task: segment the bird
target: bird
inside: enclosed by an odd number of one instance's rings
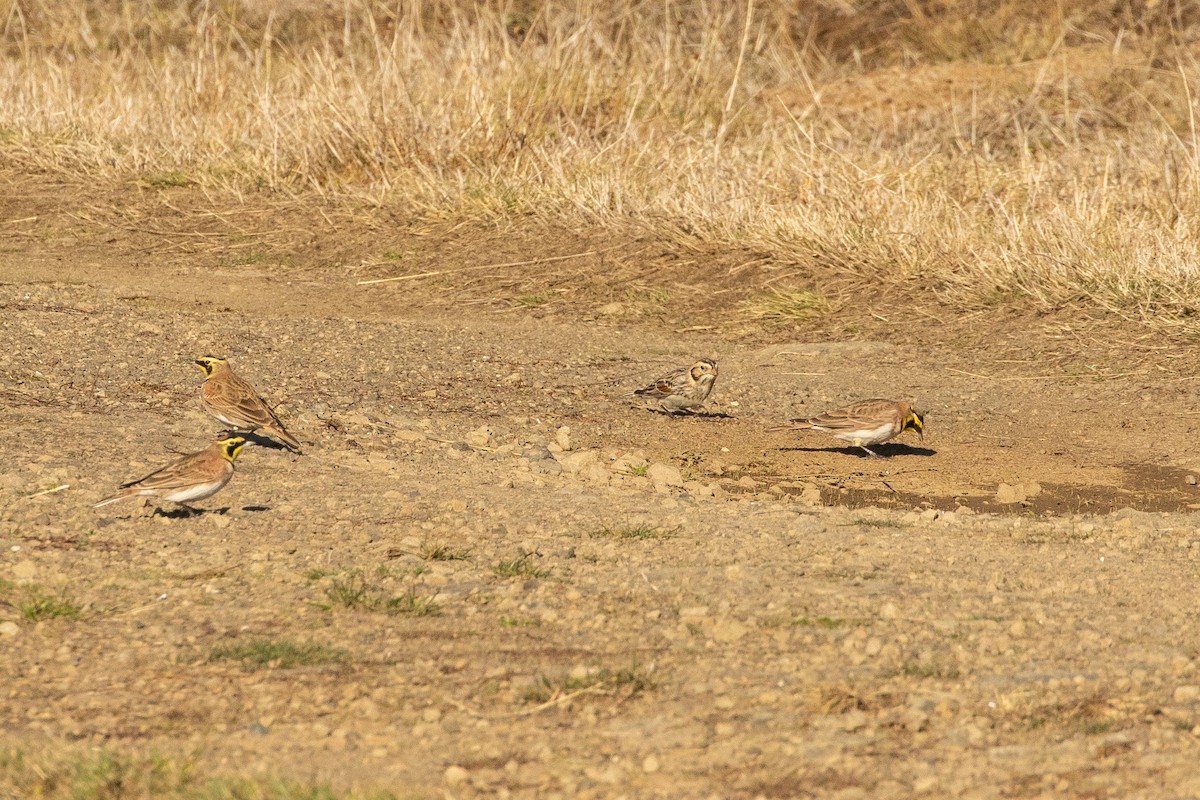
[[[770,430],[791,429],[809,429],[829,434],[862,449],[875,458],[880,456],[870,446],[889,441],[907,430],[914,431],[923,440],[925,412],[916,408],[905,402],[885,399],[869,399],[813,417],[792,419],[789,425],[778,426]]]
[[[711,392],[718,374],[717,361],[712,358],[701,358],[689,367],[680,367],[664,374],[651,383],[634,391],[635,395],[647,398],[663,412],[672,413],[683,411],[691,412],[703,404]]]
[[[136,496],[152,496],[176,503],[191,511],[188,502],[207,498],[219,491],[229,482],[234,473],[234,462],[246,443],[246,439],[240,436],[224,436],[202,450],[185,456],[138,480],[123,484],[117,493],[98,502],[94,507],[98,508],[117,501]]]
[[[294,452],[300,453],[301,445],[285,428],[278,417],[251,385],[235,373],[226,359],[210,356],[204,356],[194,361],[205,374],[206,378],[201,387],[200,397],[202,405],[206,411],[220,421],[240,432],[262,432],[278,440]]]

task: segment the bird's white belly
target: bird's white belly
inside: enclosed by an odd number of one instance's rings
[[[881,443],[887,441],[896,435],[895,424],[888,423],[875,428],[847,431],[833,432],[836,438],[859,445],[869,445]]]
[[[703,404],[703,400],[680,394],[672,394],[662,400],[662,406],[677,409],[698,407]]]
[[[163,495],[164,499],[177,503],[184,503],[209,497],[223,487],[226,482],[225,480],[217,480],[172,491]]]
[[[215,417],[220,421],[236,429],[240,429],[244,425],[244,421],[234,419],[223,413],[214,409],[212,412]]]

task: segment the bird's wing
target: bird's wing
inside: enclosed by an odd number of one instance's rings
[[[635,391],[635,394],[663,397],[678,393],[686,382],[689,368],[684,367],[673,370],[661,376],[651,383]]]
[[[200,452],[185,456],[153,472],[141,479],[124,484],[119,488],[160,489],[169,489],[189,485],[199,479],[210,451],[205,450]]]
[[[251,385],[239,377],[234,375],[219,383],[217,387],[220,405],[237,417],[256,427],[274,424],[279,424],[279,420],[271,409]]]

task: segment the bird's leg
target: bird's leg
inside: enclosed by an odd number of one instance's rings
[[[860,444],[859,447],[869,454],[869,456],[876,458],[881,458],[882,456],[868,447]]]

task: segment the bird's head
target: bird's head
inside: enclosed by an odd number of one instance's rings
[[[690,369],[690,375],[693,381],[699,382],[712,381],[717,377],[718,371],[715,359],[709,358],[704,358],[697,361]]]
[[[920,439],[923,440],[923,431],[926,412],[915,408],[910,408],[904,419],[901,431],[910,430],[916,432]]]
[[[240,436],[228,436],[217,441],[223,458],[233,463],[247,442],[245,438]]]
[[[217,369],[223,365],[227,364],[227,360],[213,356],[204,356],[194,360],[204,373],[206,377],[211,377]]]

